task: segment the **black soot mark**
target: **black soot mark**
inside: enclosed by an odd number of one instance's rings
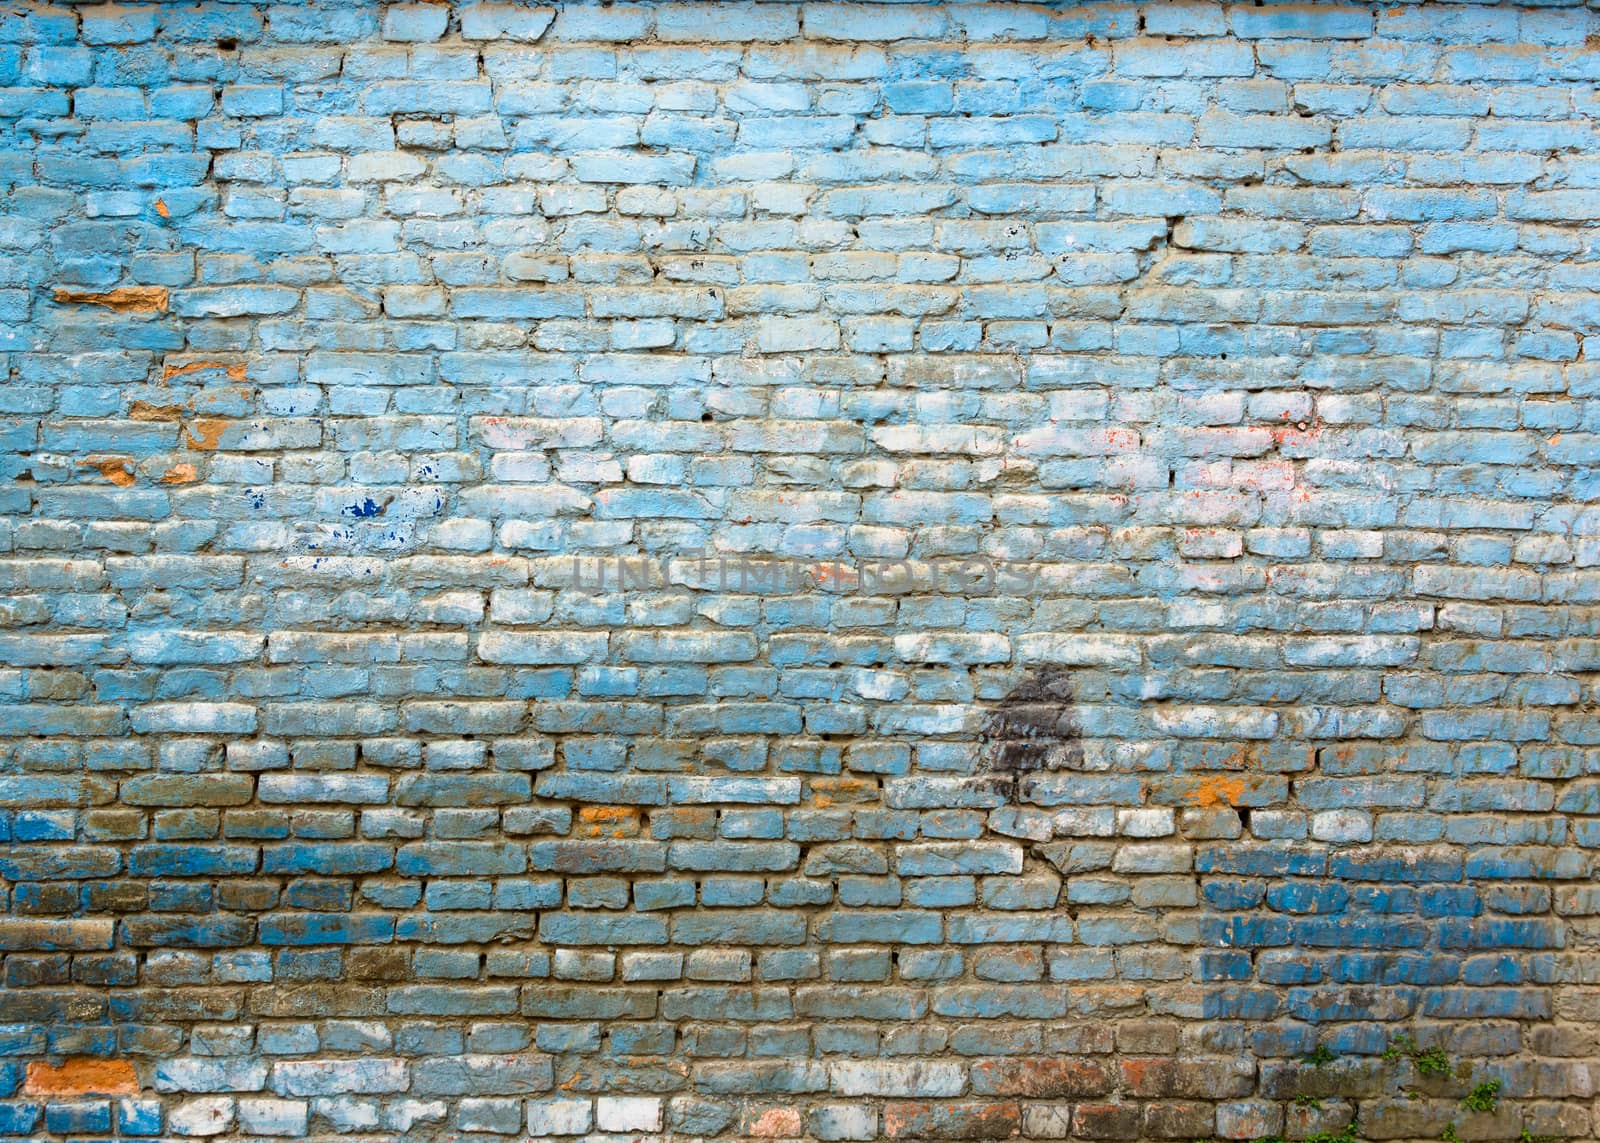
[[[985,720],[979,736],[980,751],[977,768],[979,776],[993,776],[993,788],[1015,802],[1024,775],[1042,770],[1077,769],[1082,767],[1081,725],[1075,704],[1076,686],[1072,672],[1066,667],[1044,667],[1033,670],[994,707]]]

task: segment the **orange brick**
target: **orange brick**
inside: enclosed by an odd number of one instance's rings
[[[133,1065],[127,1061],[80,1057],[65,1060],[59,1066],[38,1060],[27,1066],[23,1094],[31,1096],[70,1096],[90,1094],[136,1094],[139,1090],[139,1083]]]
[[[54,300],[58,303],[96,305],[118,312],[129,313],[164,313],[168,307],[168,290],[163,287],[124,287],[104,292],[82,291],[57,287],[54,292]]]

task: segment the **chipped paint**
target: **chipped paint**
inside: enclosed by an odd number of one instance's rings
[[[125,456],[90,456],[84,458],[83,463],[99,471],[102,477],[119,487],[129,487],[137,481],[133,471],[133,460]]]
[[[99,306],[116,312],[135,314],[152,314],[167,312],[169,300],[168,290],[164,287],[123,287],[107,291],[83,291],[57,287],[54,291],[54,300],[60,304],[75,304]]]
[[[795,1108],[769,1108],[761,1113],[750,1126],[750,1134],[755,1137],[766,1138],[797,1137],[802,1134],[801,1116]]]
[[[873,801],[878,794],[878,784],[872,780],[848,777],[819,777],[811,780],[810,784],[815,804],[822,808],[840,804],[857,804]]]
[[[211,360],[198,360],[176,364],[166,364],[163,369],[162,381],[166,382],[178,377],[198,372],[221,371],[232,381],[245,381],[247,373],[247,363],[242,361],[236,362],[227,362]]]
[[[196,418],[187,425],[185,430],[191,447],[203,450],[214,450],[218,448],[223,435],[235,422],[225,418]]]
[[[188,403],[173,405],[162,405],[140,400],[134,400],[129,407],[128,415],[130,419],[138,421],[178,421],[192,410]]]

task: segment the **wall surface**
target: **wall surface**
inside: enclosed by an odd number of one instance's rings
[[[1600,1062],[1600,510],[1600,369],[1584,352],[1600,313],[1600,19],[1584,7],[1297,4],[243,4],[35,6],[0,7],[0,1134],[47,1137],[1057,1139],[1594,1139]]]

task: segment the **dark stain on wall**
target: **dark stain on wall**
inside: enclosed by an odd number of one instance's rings
[[[1008,797],[1015,801],[1024,775],[1044,770],[1075,769],[1082,767],[1081,724],[1077,711],[1075,678],[1070,668],[1049,666],[1034,669],[989,712],[980,731],[979,774],[998,776]]]

